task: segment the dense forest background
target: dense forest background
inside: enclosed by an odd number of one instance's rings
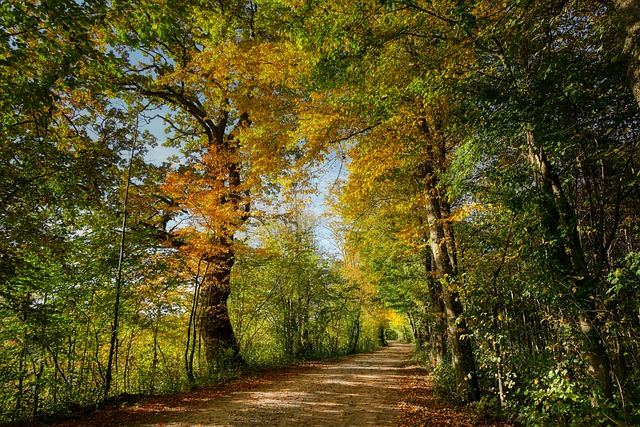
[[[638,1],[478,0],[249,0],[55,0],[6,0],[0,10],[0,422],[19,421],[95,404],[119,395],[169,393],[214,383],[242,370],[368,350],[384,344],[385,336],[414,341],[418,353],[433,368],[436,390],[446,398],[498,413],[525,425],[625,425],[640,423],[640,125],[640,5]],[[329,206],[322,214],[309,207],[319,177],[328,166],[341,171],[326,187]],[[318,243],[317,226],[321,214],[329,221],[339,252]],[[174,153],[158,161],[153,154]]]

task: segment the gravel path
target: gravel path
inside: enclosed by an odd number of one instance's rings
[[[181,427],[186,426],[363,426],[395,426],[399,424],[398,402],[403,398],[399,391],[401,381],[412,368],[409,361],[412,346],[392,342],[390,346],[371,353],[352,356],[320,367],[314,368],[247,390],[226,393],[191,406],[186,410],[179,408],[154,414],[126,425],[138,427],[149,426]]]

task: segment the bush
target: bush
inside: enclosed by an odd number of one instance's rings
[[[433,388],[435,396],[449,401],[460,402],[460,398],[457,394],[457,389],[454,369],[450,363],[444,363],[435,367],[432,372],[433,384]]]

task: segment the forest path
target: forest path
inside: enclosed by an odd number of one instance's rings
[[[232,391],[201,402],[185,410],[181,408],[170,408],[123,425],[180,427],[188,426],[395,426],[399,424],[399,402],[402,397],[400,389],[402,380],[406,377],[405,371],[410,368],[411,345],[393,343],[389,346],[371,353],[356,355],[275,380],[248,390]]]
[[[77,413],[76,417],[57,422],[27,424],[33,427],[46,427],[126,426],[130,427],[243,426],[328,426],[374,426],[431,427],[444,426],[467,427],[509,427],[508,423],[474,416],[463,408],[453,406],[435,397],[426,370],[411,362],[412,345],[391,342],[389,346],[370,353],[356,355],[328,362],[312,362],[263,373],[254,377],[248,376],[212,389],[166,396],[155,396],[142,399],[133,405],[125,407],[111,406],[89,414]]]

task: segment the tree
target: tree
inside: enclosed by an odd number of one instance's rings
[[[13,419],[20,419],[29,411],[35,416],[65,402],[86,399],[84,392],[74,397],[70,385],[85,373],[75,365],[87,363],[87,359],[78,357],[74,349],[83,346],[82,315],[73,310],[95,295],[95,283],[82,289],[83,247],[94,236],[96,242],[110,233],[118,210],[112,202],[117,198],[121,160],[119,153],[129,145],[128,112],[108,102],[101,75],[113,68],[113,60],[94,43],[95,28],[110,10],[104,2],[64,2],[8,2],[3,4],[0,14],[2,25],[0,57],[5,64],[0,72],[3,83],[0,92],[0,177],[0,196],[3,204],[0,223],[3,281],[0,291],[6,332],[3,336],[3,345],[12,363],[7,366],[7,378],[17,386],[8,400]],[[107,262],[90,280],[96,281],[103,277],[111,254],[107,250],[98,252],[104,254]],[[101,286],[108,289],[108,278]],[[95,386],[92,380],[87,389]]]
[[[282,11],[277,4],[246,2],[224,4],[194,2],[186,6],[167,3],[138,4],[133,14],[128,10],[119,18],[114,39],[107,38],[108,43],[120,42],[117,49],[127,65],[120,84],[132,94],[144,97],[163,109],[161,113],[171,135],[170,139],[185,150],[186,159],[177,169],[168,173],[161,193],[168,203],[165,211],[180,215],[187,214],[188,226],[173,230],[159,229],[158,233],[169,244],[202,257],[208,266],[200,291],[203,317],[200,323],[208,358],[212,364],[229,357],[236,362],[243,363],[228,314],[227,303],[230,293],[230,278],[235,259],[234,239],[236,235],[250,215],[251,207],[272,177],[279,174],[287,160],[287,151],[292,145],[288,133],[294,125],[295,106],[290,97],[295,74],[294,65],[298,57],[295,48],[282,39],[274,22]],[[166,227],[168,222],[164,221],[159,226]]]
[[[391,179],[412,189],[413,206],[417,211],[414,222],[420,224],[416,233],[421,243],[428,232],[433,270],[426,273],[439,276],[438,283],[433,282],[433,306],[437,307],[441,294],[447,314],[450,341],[460,394],[465,400],[472,401],[479,398],[471,341],[464,338],[469,334],[455,287],[457,279],[456,243],[451,225],[447,182],[445,176],[454,147],[460,139],[449,111],[455,110],[455,98],[447,85],[454,86],[450,73],[466,64],[465,54],[471,51],[468,43],[457,45],[433,42],[427,34],[433,32],[460,40],[464,30],[456,10],[447,15],[446,5],[440,6],[443,10],[402,3],[377,4],[364,2],[352,8],[333,4],[331,20],[315,19],[314,24],[329,34],[322,34],[323,40],[332,39],[331,43],[317,42],[320,73],[327,72],[334,77],[327,81],[326,93],[333,97],[336,104],[347,105],[346,112],[354,118],[342,133],[354,142],[347,150],[351,154],[350,177],[351,186],[345,187],[345,199],[375,191],[377,179]],[[345,33],[345,27],[354,30]],[[412,181],[418,179],[417,187]]]
[[[238,334],[240,346],[250,364],[265,360],[280,361],[308,359],[334,354],[346,354],[376,347],[376,338],[381,320],[373,297],[366,288],[366,283],[357,283],[358,278],[349,272],[344,262],[325,256],[315,240],[313,232],[316,221],[312,213],[302,206],[302,201],[298,199],[286,206],[294,207],[286,213],[265,217],[253,228],[249,246],[239,253],[238,265],[231,280],[236,290],[230,299],[232,321]]]
[[[605,33],[612,23],[597,3],[547,5],[516,7],[504,12],[503,19],[512,23],[509,27],[493,26],[494,32],[481,43],[489,66],[481,79],[491,89],[487,92],[492,106],[486,109],[492,119],[482,122],[486,129],[499,121],[504,133],[493,142],[511,142],[507,149],[516,149],[528,160],[538,194],[541,228],[549,242],[547,256],[554,260],[555,272],[571,290],[568,303],[579,307],[575,324],[584,332],[583,349],[589,373],[596,380],[604,397],[611,398],[613,389],[608,356],[602,337],[603,324],[598,313],[598,302],[603,290],[602,273],[609,261],[603,249],[611,246],[616,239],[620,218],[614,212],[619,212],[624,183],[608,177],[627,175],[623,165],[631,161],[635,137],[627,138],[623,129],[635,128],[635,113],[627,93],[620,90],[624,77],[614,65],[620,38],[614,32]],[[608,149],[609,142],[626,148],[613,155]],[[610,53],[612,57],[603,57],[592,54],[595,50]],[[580,231],[600,229],[594,235]],[[594,173],[597,162],[602,173]],[[534,15],[540,24],[532,25]],[[494,113],[507,113],[499,118]],[[493,25],[487,22],[483,28]]]

